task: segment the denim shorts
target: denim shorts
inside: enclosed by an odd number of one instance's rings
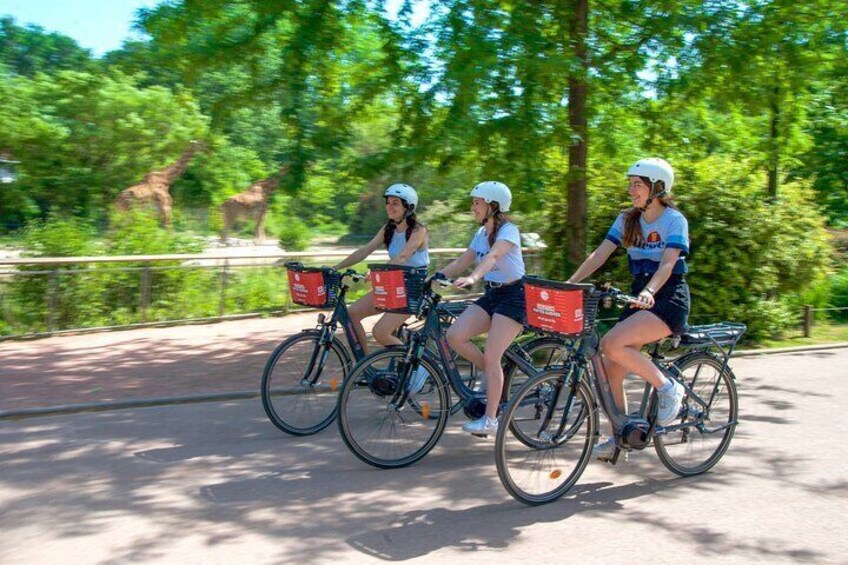
[[[499,287],[495,287],[487,285],[484,295],[473,303],[482,308],[491,318],[496,314],[500,314],[509,318],[523,325],[525,321],[526,312],[524,286],[520,280],[515,283]]]
[[[656,316],[666,324],[674,335],[686,332],[688,317],[690,310],[690,293],[688,285],[682,275],[672,275],[654,296],[655,302],[654,306],[646,310]],[[651,279],[653,275],[637,275],[631,286],[631,293],[635,296],[641,292]],[[619,320],[619,322],[642,310],[637,308],[632,308],[626,307]]]

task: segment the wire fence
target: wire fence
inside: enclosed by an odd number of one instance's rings
[[[195,255],[167,255],[0,259],[0,340],[42,337],[79,331],[102,331],[125,328],[196,323],[261,316],[279,315],[306,309],[291,302],[284,262],[295,259],[309,265],[329,265],[348,254],[349,249],[326,252],[274,252],[259,254],[233,254],[225,256]],[[798,314],[796,326],[804,337],[810,337],[815,324],[827,316],[848,311],[848,307],[815,308],[807,305]],[[463,248],[430,249],[431,269],[438,269],[463,252]],[[524,249],[528,272],[542,272],[542,257],[539,249]],[[385,252],[376,252],[364,262],[384,262],[389,258]],[[354,299],[368,291],[367,285],[355,285],[349,296]],[[694,324],[719,322],[696,314],[689,321]],[[617,315],[598,319],[610,326],[617,320]]]
[[[102,331],[125,328],[205,322],[268,315],[277,315],[306,309],[292,303],[284,263],[294,259],[308,265],[331,265],[348,254],[349,250],[326,252],[281,252],[219,256],[201,255],[167,255],[0,259],[0,340],[42,337],[79,331]],[[441,268],[463,252],[464,248],[430,249],[431,269]],[[542,257],[539,249],[524,249],[528,271],[541,272]],[[366,285],[354,285],[349,296],[354,299],[369,291]],[[388,258],[387,252],[376,252],[364,262],[385,262]]]

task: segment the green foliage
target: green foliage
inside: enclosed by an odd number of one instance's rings
[[[89,51],[80,47],[74,40],[61,34],[45,32],[41,27],[32,25],[25,27],[16,26],[12,18],[4,17],[0,19],[0,64],[6,65],[13,74],[31,77],[39,73],[54,73],[61,70],[77,70],[92,69],[96,66]]]
[[[715,157],[700,161],[685,169],[686,175],[678,191],[681,207],[690,222],[691,249],[690,264],[693,307],[692,320],[710,322],[725,318],[749,323],[751,339],[773,335],[796,321],[799,314],[790,307],[789,296],[807,290],[810,284],[822,278],[830,268],[830,250],[822,216],[817,215],[808,182],[785,183],[778,201],[770,204],[763,196],[761,174],[751,173],[748,164]]]
[[[468,246],[477,228],[470,213],[457,213],[453,206],[445,201],[437,200],[430,203],[419,217],[422,223],[427,226],[430,236],[430,247],[454,247],[463,248]]]
[[[304,251],[308,245],[311,238],[311,233],[306,223],[296,216],[288,216],[281,219],[277,231],[277,236],[279,240],[280,247],[288,251]]]
[[[108,255],[145,255],[168,254],[185,254],[200,253],[203,249],[203,242],[181,234],[174,234],[161,227],[157,216],[150,211],[132,210],[125,213],[116,213],[111,223],[113,227],[108,251]]]
[[[79,218],[61,216],[55,213],[50,215],[45,220],[32,222],[23,230],[22,239],[26,250],[22,256],[29,257],[62,257],[89,256],[101,254],[102,250],[98,249],[96,243],[96,230],[89,222]]]
[[[842,266],[842,270],[835,275],[831,282],[831,294],[829,306],[835,308],[848,308],[848,264]],[[831,317],[834,319],[844,321],[848,320],[848,310],[839,310],[832,313]]]
[[[91,317],[96,309],[91,299],[97,295],[100,281],[95,277],[73,274],[77,270],[85,266],[77,264],[22,267],[19,275],[1,289],[7,296],[3,298],[3,317],[8,320],[7,331],[12,332],[17,324],[40,331],[52,327],[63,327]],[[22,256],[29,257],[70,257],[99,255],[104,251],[95,244],[95,230],[88,222],[77,218],[68,218],[53,214],[44,220],[30,223],[24,231],[22,238],[26,249]]]

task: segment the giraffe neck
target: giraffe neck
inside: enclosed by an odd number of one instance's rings
[[[163,169],[162,173],[165,175],[166,181],[169,185],[182,175],[196,152],[195,146],[192,146],[182,154],[182,155],[177,161]]]

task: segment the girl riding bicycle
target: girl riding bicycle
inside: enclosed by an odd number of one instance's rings
[[[634,278],[631,291],[639,300],[625,311],[618,322],[603,338],[600,345],[605,370],[617,408],[626,413],[627,404],[623,383],[628,371],[647,381],[657,389],[659,403],[656,423],[662,427],[674,421],[680,411],[684,390],[680,384],[664,375],[641,351],[644,345],[685,330],[690,309],[690,292],[683,275],[688,271],[685,257],[690,249],[687,219],[671,203],[674,172],[670,164],[659,157],[638,160],[628,171],[629,193],[633,206],[619,215],[602,242],[567,281],[573,283],[579,283],[600,268],[620,245],[627,249],[629,267]],[[615,438],[611,437],[595,446],[593,453],[599,460],[610,460],[615,450]]]
[[[428,235],[426,228],[417,221],[415,212],[418,204],[418,193],[410,186],[405,184],[391,184],[384,193],[386,204],[387,222],[370,242],[356,250],[332,268],[339,270],[352,266],[365,259],[381,246],[385,246],[390,257],[389,264],[403,265],[426,268],[429,264]],[[362,320],[381,313],[374,305],[373,293],[369,292],[349,307],[349,313],[356,333],[366,353],[367,347]],[[405,314],[385,313],[372,329],[372,334],[376,341],[383,346],[396,345],[402,342],[393,334],[409,316]]]
[[[484,372],[487,398],[485,415],[464,425],[464,430],[475,435],[494,434],[497,430],[497,412],[503,385],[502,356],[514,339],[522,332],[525,313],[524,289],[521,282],[525,272],[519,229],[504,213],[509,211],[512,198],[509,188],[501,182],[489,181],[476,185],[469,195],[473,198],[471,210],[475,219],[481,226],[464,253],[439,272],[448,278],[463,272],[476,261],[477,265],[470,275],[456,279],[456,287],[468,287],[482,279],[485,284],[485,295],[468,307],[447,332],[447,339],[452,348]],[[488,332],[484,353],[470,339]]]

